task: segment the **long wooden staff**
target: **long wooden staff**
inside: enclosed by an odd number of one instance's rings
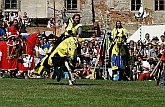
[[[155,67],[154,68],[150,75],[151,76],[155,75],[157,73],[156,70],[158,68],[159,64],[160,66],[162,62],[160,58],[159,61]],[[158,71],[159,70],[157,70],[157,71]]]
[[[105,42],[105,33],[103,39],[101,42],[100,48],[97,58],[97,59],[95,63],[94,70],[94,73],[98,64],[99,58],[100,60],[100,55],[102,51],[103,46]],[[102,14],[101,15],[101,19],[104,26],[105,29],[106,27]]]

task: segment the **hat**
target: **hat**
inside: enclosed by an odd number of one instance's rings
[[[152,40],[159,40],[157,36],[154,36]]]
[[[152,45],[155,45],[153,46],[158,45],[158,43],[152,42]]]

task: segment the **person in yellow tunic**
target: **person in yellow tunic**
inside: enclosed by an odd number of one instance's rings
[[[56,39],[55,45],[56,45],[60,44],[63,40],[71,36],[76,37],[79,43],[78,46],[78,50],[76,51],[81,52],[81,48],[80,43],[83,41],[81,37],[82,35],[82,24],[80,22],[81,17],[80,14],[74,14],[72,18],[68,17],[65,15],[64,21],[67,25],[65,31],[61,36]]]
[[[113,72],[113,74],[117,73],[114,71],[120,71],[119,74],[119,80],[123,79],[124,78],[123,75],[124,72],[129,62],[128,63],[129,59],[129,54],[128,47],[126,45],[128,35],[128,31],[122,26],[121,21],[116,21],[116,26],[111,32],[111,38],[113,39],[113,43],[110,48],[110,55],[111,61],[111,65]]]
[[[80,24],[80,17],[81,19],[80,14],[74,14],[72,18],[68,18],[68,24],[66,28],[65,35],[67,36],[71,35],[75,37],[77,37],[77,38],[80,43],[82,40],[81,36],[82,34],[82,24]]]
[[[70,81],[69,84],[73,84],[72,83],[74,80],[71,75],[72,68],[71,70],[70,67],[71,66],[75,66],[71,63],[73,62],[76,55],[79,54],[81,48],[80,47],[78,51],[77,43],[82,41],[81,37],[80,39],[82,32],[82,28],[80,22],[80,16],[79,14],[75,14],[72,18],[69,19],[69,21],[68,25],[64,34],[58,38],[55,44],[55,49],[51,51],[50,55],[46,55],[41,61],[39,65],[33,72],[35,73],[42,74],[43,69],[46,68],[51,68],[49,67],[53,66],[60,69],[57,70],[57,81],[60,81],[61,77],[60,78],[61,73],[61,69],[60,71],[62,65],[66,66],[67,69],[70,75],[69,77]],[[66,64],[61,64],[64,63]],[[55,75],[55,72],[54,73]],[[53,78],[54,80],[54,77]]]
[[[119,37],[123,39],[122,43],[123,41],[125,44],[128,36],[128,31],[122,26],[121,21],[116,21],[116,27],[111,31],[111,35],[114,40],[116,39],[120,38]],[[114,42],[115,42],[116,41],[114,41]]]

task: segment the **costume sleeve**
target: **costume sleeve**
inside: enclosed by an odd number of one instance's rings
[[[77,36],[78,34],[81,38],[82,36],[82,27],[80,27],[82,26],[78,27],[77,32]]]
[[[69,17],[66,15],[64,15],[63,18],[63,22],[67,24],[68,25],[70,17]]]
[[[128,37],[128,32],[129,34],[128,29],[127,31],[124,27],[123,31],[124,29],[124,36],[125,34],[127,39]]]

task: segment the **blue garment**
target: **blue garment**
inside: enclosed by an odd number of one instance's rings
[[[48,48],[49,49],[51,44],[49,43],[51,42],[47,42],[46,44],[45,42],[42,49]]]
[[[46,55],[40,55],[40,60],[42,60],[45,56]]]
[[[0,28],[0,37],[3,37],[1,36],[6,35],[6,31],[4,29]]]
[[[51,45],[50,42],[47,42],[46,44],[45,42],[42,48],[42,50],[45,50],[47,47],[48,51]],[[46,55],[40,55],[40,60],[42,60],[45,56]]]
[[[24,39],[28,38],[30,36],[28,35],[24,35],[23,38]]]

